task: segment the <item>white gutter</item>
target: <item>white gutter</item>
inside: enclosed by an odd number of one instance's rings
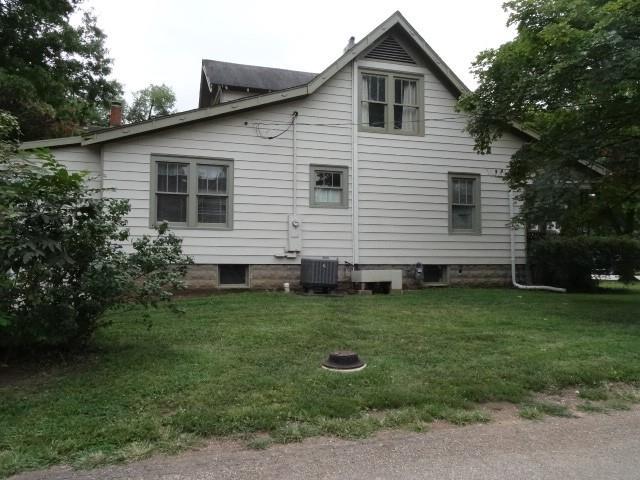
[[[358,196],[359,182],[358,157],[358,113],[359,109],[358,92],[358,61],[354,60],[352,66],[352,222],[353,264],[359,263],[359,200]]]
[[[517,282],[516,271],[515,235],[515,229],[512,225],[510,229],[510,242],[511,264],[511,268],[512,282],[513,286],[519,289],[532,290],[542,290],[562,293],[566,293],[566,289],[557,287],[532,285],[522,285]],[[513,219],[514,215],[513,192],[509,189],[509,210],[510,218]]]
[[[73,145],[79,145],[82,143],[83,137],[79,136],[73,136],[71,137],[67,137],[51,139],[40,140],[32,141],[28,141],[23,143],[19,145],[19,150],[28,150],[40,148],[59,147]]]

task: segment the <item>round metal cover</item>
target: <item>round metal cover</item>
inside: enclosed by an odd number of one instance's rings
[[[359,358],[358,354],[352,351],[337,351],[329,354],[329,357],[322,363],[322,367],[326,369],[345,372],[362,370],[367,365]]]

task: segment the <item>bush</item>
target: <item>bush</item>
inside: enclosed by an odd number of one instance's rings
[[[640,269],[640,240],[624,237],[591,237],[587,236],[573,237],[557,236],[531,242],[529,250],[529,257],[537,282],[566,288],[570,291],[592,291],[597,285],[597,281],[592,278],[592,274],[611,273],[619,274],[622,281],[629,282],[634,281],[634,273]]]
[[[144,236],[130,242],[125,217],[129,210],[129,201],[105,198],[98,191],[87,188],[85,174],[70,173],[45,152],[39,152],[37,162],[16,158],[0,160],[0,348],[77,348],[85,346],[91,339],[96,329],[104,325],[103,314],[109,309],[137,303],[148,306],[171,299],[173,290],[180,288],[190,259],[182,254],[181,241],[163,226],[154,237]]]

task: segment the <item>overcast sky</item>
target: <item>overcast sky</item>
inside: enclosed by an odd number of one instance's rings
[[[127,95],[152,83],[170,85],[176,93],[178,111],[197,107],[201,58],[314,72],[320,72],[339,57],[350,36],[355,36],[357,42],[398,9],[419,33],[469,87],[476,87],[469,68],[477,53],[486,48],[495,47],[514,37],[514,30],[505,26],[507,16],[501,7],[502,0],[397,0],[393,2],[334,0],[313,1],[242,0],[230,1],[196,0],[85,0],[84,7],[93,7],[98,18],[98,23],[108,36],[107,45],[114,62],[113,76],[124,85]]]

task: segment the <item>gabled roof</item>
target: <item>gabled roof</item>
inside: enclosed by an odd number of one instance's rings
[[[204,59],[202,61],[202,69],[209,84],[225,85],[230,87],[245,88],[269,91],[283,90],[305,84],[312,80],[317,74],[313,73],[275,68],[248,65]]]
[[[386,20],[358,42],[327,68],[305,84],[286,89],[239,99],[210,107],[192,110],[161,117],[157,117],[147,121],[92,132],[84,137],[80,143],[84,145],[95,144],[115,140],[188,123],[217,117],[228,113],[252,109],[267,105],[304,97],[313,93],[339,71],[393,28],[400,28],[412,39],[428,60],[431,65],[457,95],[470,91],[464,84],[407,21],[398,10],[397,11]],[[52,139],[49,146],[56,146],[55,142],[64,139]],[[28,146],[29,142],[22,145],[22,149],[35,148]],[[516,128],[529,136],[533,135],[516,126]]]

